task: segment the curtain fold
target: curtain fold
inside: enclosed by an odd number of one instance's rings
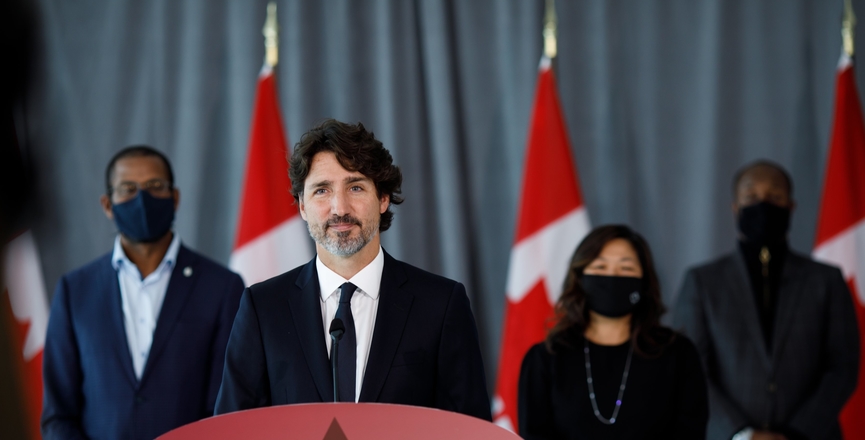
[[[669,1],[584,0],[558,2],[559,57],[553,62],[591,224],[628,223],[646,236],[655,254],[667,303],[673,300],[685,268],[733,249],[735,236],[730,204],[732,173],[745,162],[763,157],[781,162],[793,175],[798,210],[793,215],[791,245],[804,253],[811,248],[831,118],[835,66],[840,46],[841,1],[795,0]],[[383,245],[397,258],[466,283],[478,321],[490,386],[498,356],[508,252],[512,243],[531,103],[542,46],[543,1],[513,0],[313,1],[279,0],[280,58],[277,74],[289,144],[324,117],[363,123],[385,144],[403,170],[405,203],[397,208],[393,229],[383,234]],[[104,168],[112,153],[127,145],[145,143],[165,151],[172,160],[181,197],[175,228],[186,244],[225,264],[233,242],[256,78],[262,62],[265,1],[195,0],[93,0],[82,2],[36,0],[40,19],[39,65],[23,115],[30,150],[38,168],[39,219],[34,229],[48,286],[53,286],[60,275],[110,250],[115,231],[97,202],[104,189]],[[855,0],[853,8],[865,15],[865,0]]]

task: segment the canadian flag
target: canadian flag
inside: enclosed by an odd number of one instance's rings
[[[860,353],[859,385],[841,413],[840,419],[845,439],[865,438],[865,346],[865,127],[857,90],[852,60],[845,52],[840,59],[838,70],[834,120],[817,229],[814,257],[840,266],[854,297],[854,304],[858,317],[861,348]]]
[[[282,124],[272,66],[265,64],[259,77],[251,126],[250,142],[235,245],[228,265],[243,277],[247,285],[255,284],[306,263],[313,257],[307,230],[290,193],[291,185],[288,175],[287,143]]]
[[[583,203],[563,116],[557,94],[550,58],[542,57],[540,65],[538,83],[529,130],[526,164],[517,220],[515,243],[511,251],[506,289],[505,320],[496,390],[493,403],[494,423],[514,431],[517,425],[517,390],[522,359],[530,347],[544,339],[555,303],[559,298],[572,254],[581,240],[590,230],[588,215]]]
[[[0,307],[4,315],[2,320],[12,327],[7,333],[12,336],[11,346],[17,351],[11,358],[13,374],[17,373],[17,381],[25,420],[22,423],[29,438],[40,438],[40,420],[42,408],[42,358],[48,323],[48,309],[46,293],[37,248],[31,232],[27,231],[8,242],[4,262],[4,272],[3,303]]]

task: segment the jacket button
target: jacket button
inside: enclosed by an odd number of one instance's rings
[[[136,396],[135,399],[135,403],[141,405],[139,404],[143,404],[145,401],[145,399],[144,398],[140,396]]]
[[[774,382],[770,382],[767,387],[767,389],[769,393],[773,393],[776,392],[777,388],[777,386]]]

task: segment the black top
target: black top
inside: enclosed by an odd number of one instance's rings
[[[606,425],[595,417],[589,396],[584,355],[584,337],[572,334],[565,341],[554,346],[555,354],[550,354],[542,343],[533,346],[524,357],[520,376],[518,402],[519,434],[526,439],[651,439],[658,438],[681,439],[705,439],[708,416],[707,388],[699,358],[694,345],[681,334],[655,359],[647,359],[634,353],[621,407],[615,424]],[[597,403],[602,417],[609,419],[612,415],[631,341],[619,346],[602,346],[589,343],[593,380]]]

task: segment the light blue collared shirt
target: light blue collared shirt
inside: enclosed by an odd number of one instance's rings
[[[136,265],[128,259],[121,245],[120,236],[116,236],[111,262],[118,275],[125,329],[129,349],[136,377],[140,380],[152,345],[153,335],[180,247],[180,238],[175,232],[165,255],[156,270],[143,279]]]

